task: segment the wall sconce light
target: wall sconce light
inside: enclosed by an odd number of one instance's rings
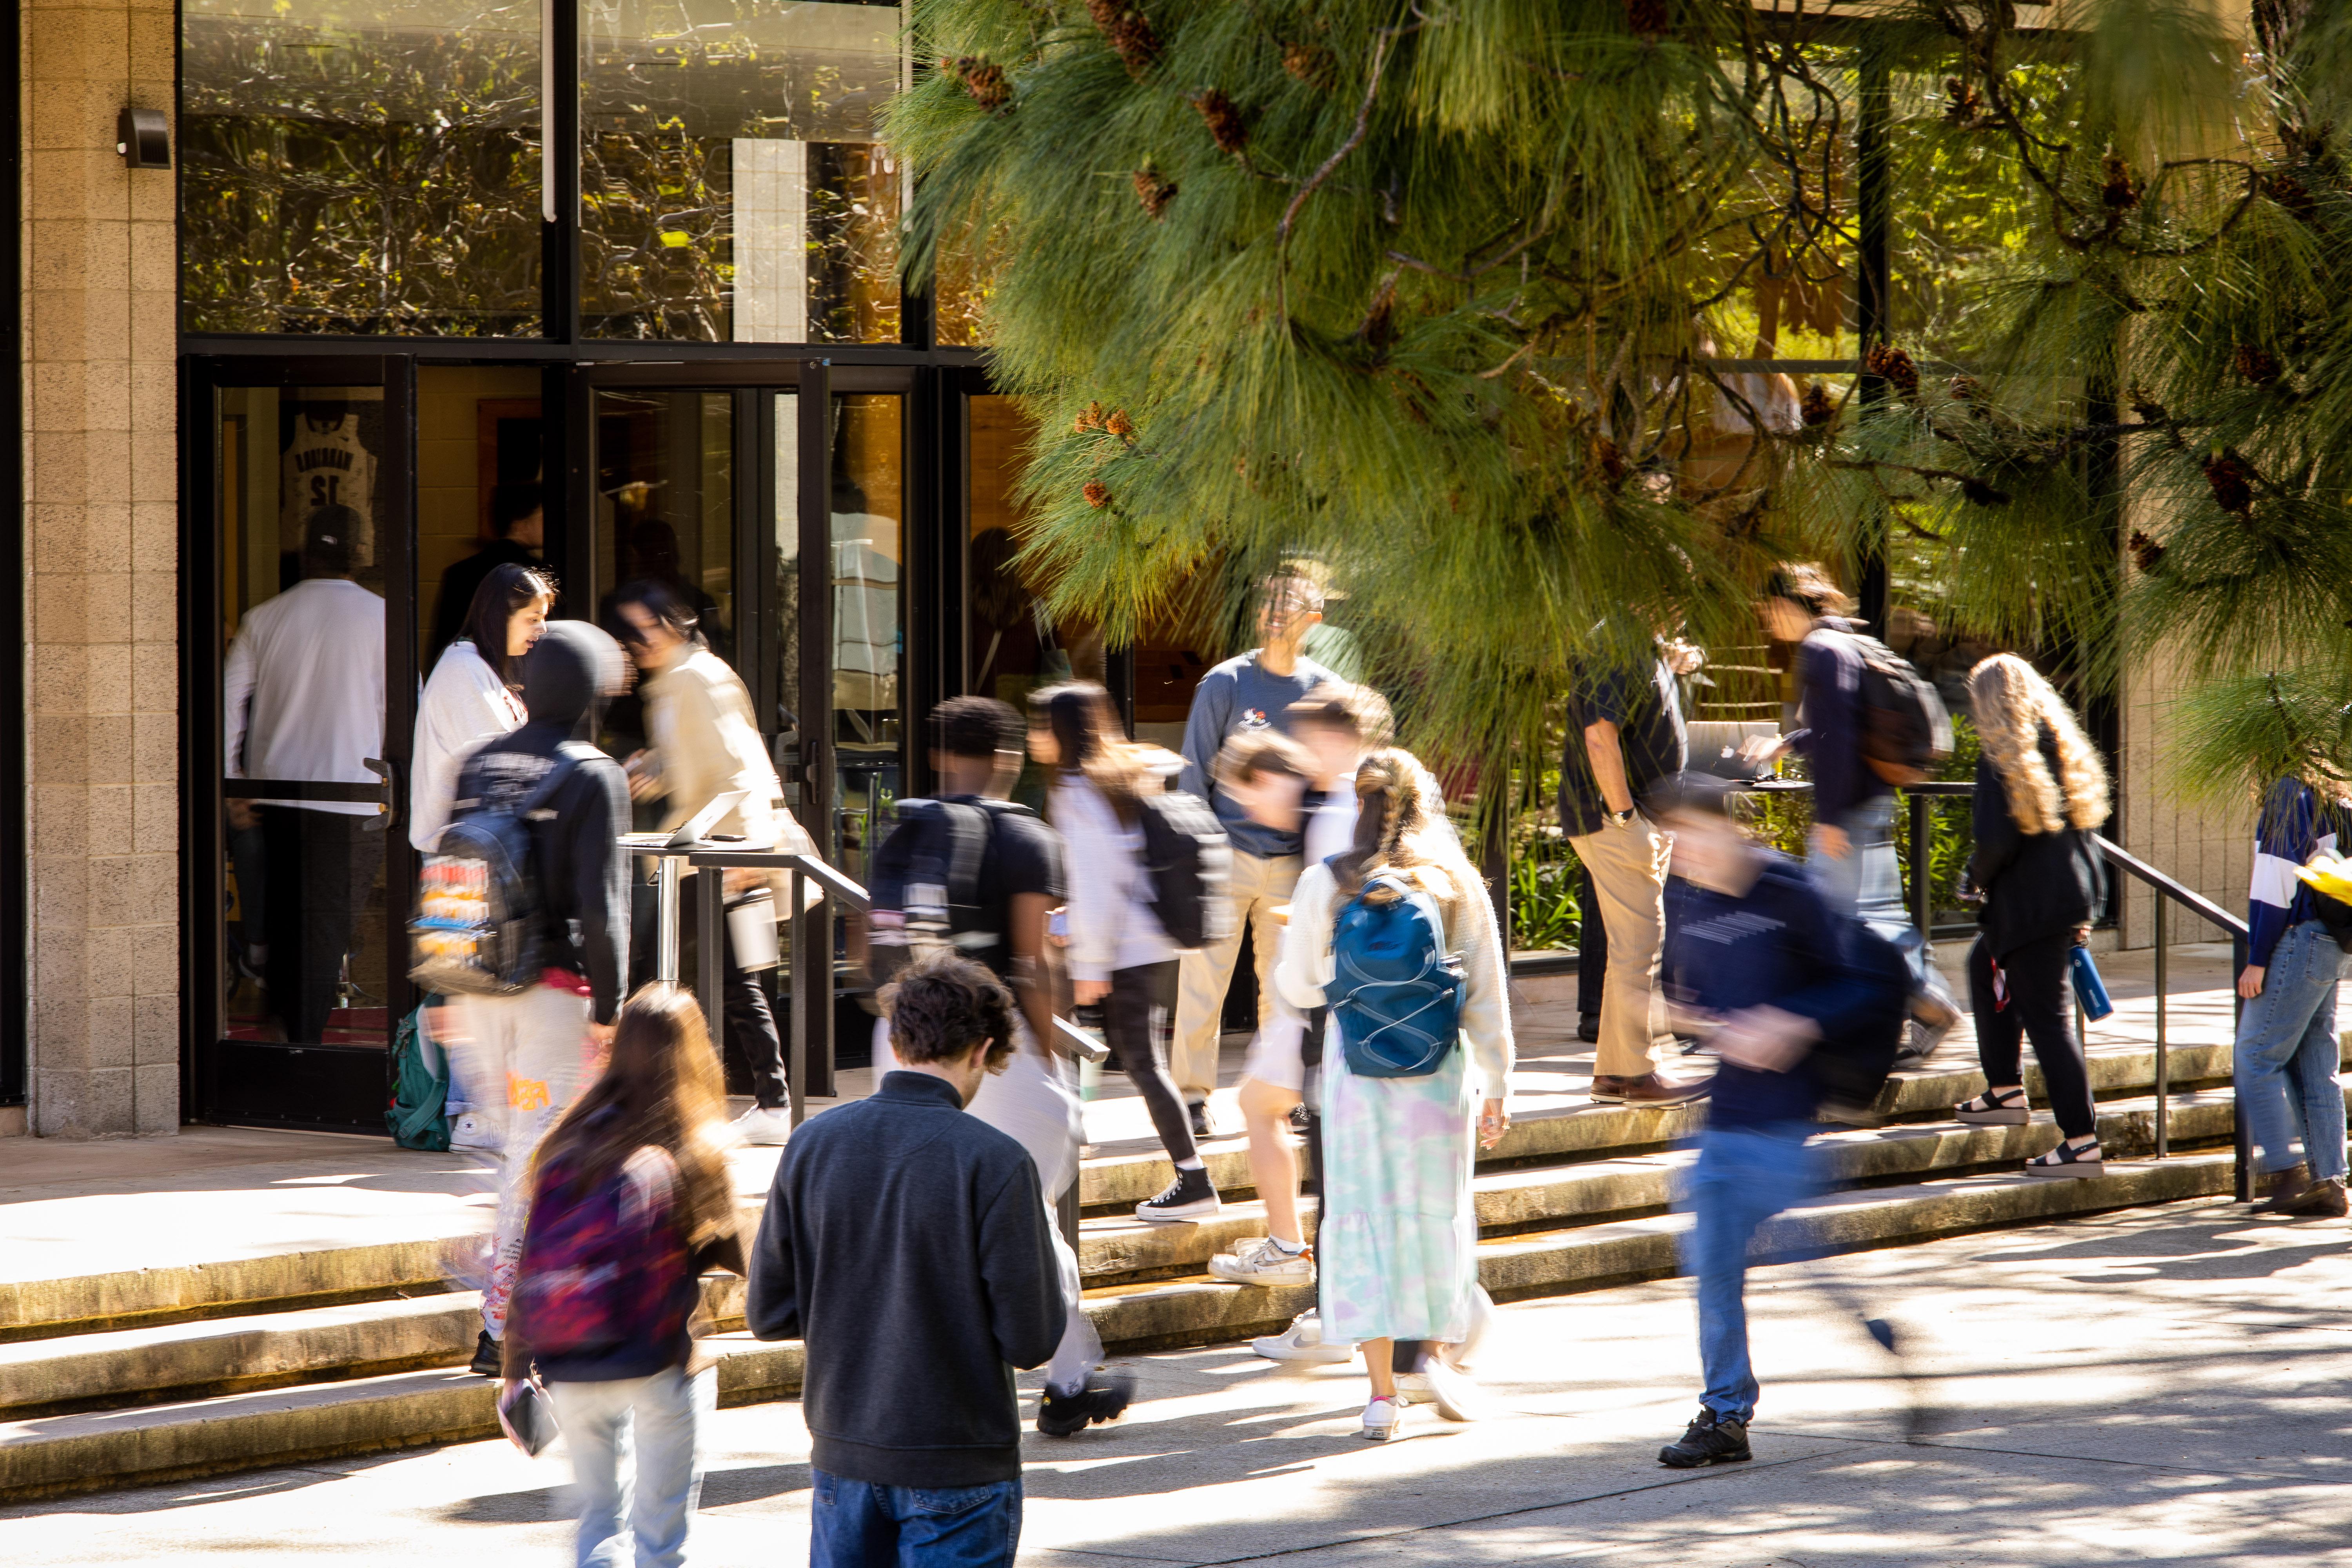
[[[133,169],[168,169],[172,163],[167,118],[162,110],[125,107],[118,120],[118,153],[123,156],[127,167]]]

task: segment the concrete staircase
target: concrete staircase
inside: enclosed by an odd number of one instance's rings
[[[0,1284],[0,1500],[118,1486],[495,1434],[490,1384],[464,1372],[478,1324],[477,1297],[444,1287],[442,1241],[380,1240],[366,1245],[302,1248],[218,1265],[163,1268]],[[2031,1180],[2017,1167],[2057,1141],[2053,1125],[1968,1130],[1948,1120],[1948,1107],[1983,1087],[1972,1067],[1937,1067],[1892,1080],[1878,1105],[1885,1125],[1826,1134],[1839,1190],[1782,1215],[1759,1241],[1771,1258],[1902,1244],[1980,1228],[2225,1193],[2231,1180],[2227,1047],[2206,1043],[2172,1048],[2171,1158],[2153,1161],[2153,1049],[2109,1047],[2091,1058],[2108,1173],[2095,1182]],[[1498,1300],[1567,1293],[1675,1273],[1682,1219],[1667,1207],[1703,1109],[1630,1110],[1552,1097],[1521,1120],[1476,1174],[1481,1277]],[[1264,1229],[1238,1138],[1207,1146],[1212,1173],[1230,1200],[1219,1218],[1202,1225],[1144,1226],[1129,1211],[1170,1179],[1164,1157],[1118,1152],[1087,1161],[1083,1180],[1082,1262],[1091,1311],[1114,1352],[1211,1342],[1276,1331],[1312,1303],[1313,1290],[1240,1288],[1208,1279],[1206,1259]],[[741,1331],[741,1281],[713,1279],[705,1298],[717,1321],[722,1404],[783,1398],[799,1387],[800,1346],[759,1344]]]

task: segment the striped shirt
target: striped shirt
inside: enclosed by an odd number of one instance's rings
[[[2317,851],[2336,851],[2341,813],[2297,779],[2284,776],[2274,783],[2263,799],[2258,827],[2249,899],[2248,964],[2267,969],[2278,939],[2294,926],[2317,918],[2315,891],[2295,874]]]

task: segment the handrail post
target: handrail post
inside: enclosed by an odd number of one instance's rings
[[[2242,1015],[2243,998],[2237,992],[2237,980],[2248,963],[2248,941],[2246,935],[2233,933],[2230,991],[2233,1005],[2233,1025],[2231,1041],[2232,1117],[2234,1154],[2234,1194],[2238,1202],[2251,1202],[2254,1195],[2254,1176],[2250,1131],[2242,1111],[2235,1064],[2236,1026]]]
[[[1906,857],[1909,866],[1914,924],[1924,942],[1931,938],[1933,911],[1930,880],[1931,858],[1928,852],[1931,830],[1932,796],[1914,790],[1906,793],[1910,816],[1910,828]]]
[[[805,1117],[805,1081],[807,1057],[807,1013],[803,1004],[805,971],[804,875],[796,859],[789,875],[789,906],[792,921],[788,931],[790,1001],[790,1049],[788,1084],[791,1127],[799,1128]]]
[[[2168,1104],[2169,1084],[2167,1016],[2168,921],[2168,900],[2159,894],[2155,910],[2155,1021],[2156,1078],[2155,1153],[2158,1161],[2168,1157]]]

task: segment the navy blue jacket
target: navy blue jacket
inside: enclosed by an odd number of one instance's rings
[[[1852,810],[1893,790],[1864,761],[1862,703],[1863,659],[1844,631],[1850,623],[1825,617],[1797,650],[1803,728],[1789,738],[1796,750],[1806,758],[1813,789],[1814,821],[1843,829]]]

